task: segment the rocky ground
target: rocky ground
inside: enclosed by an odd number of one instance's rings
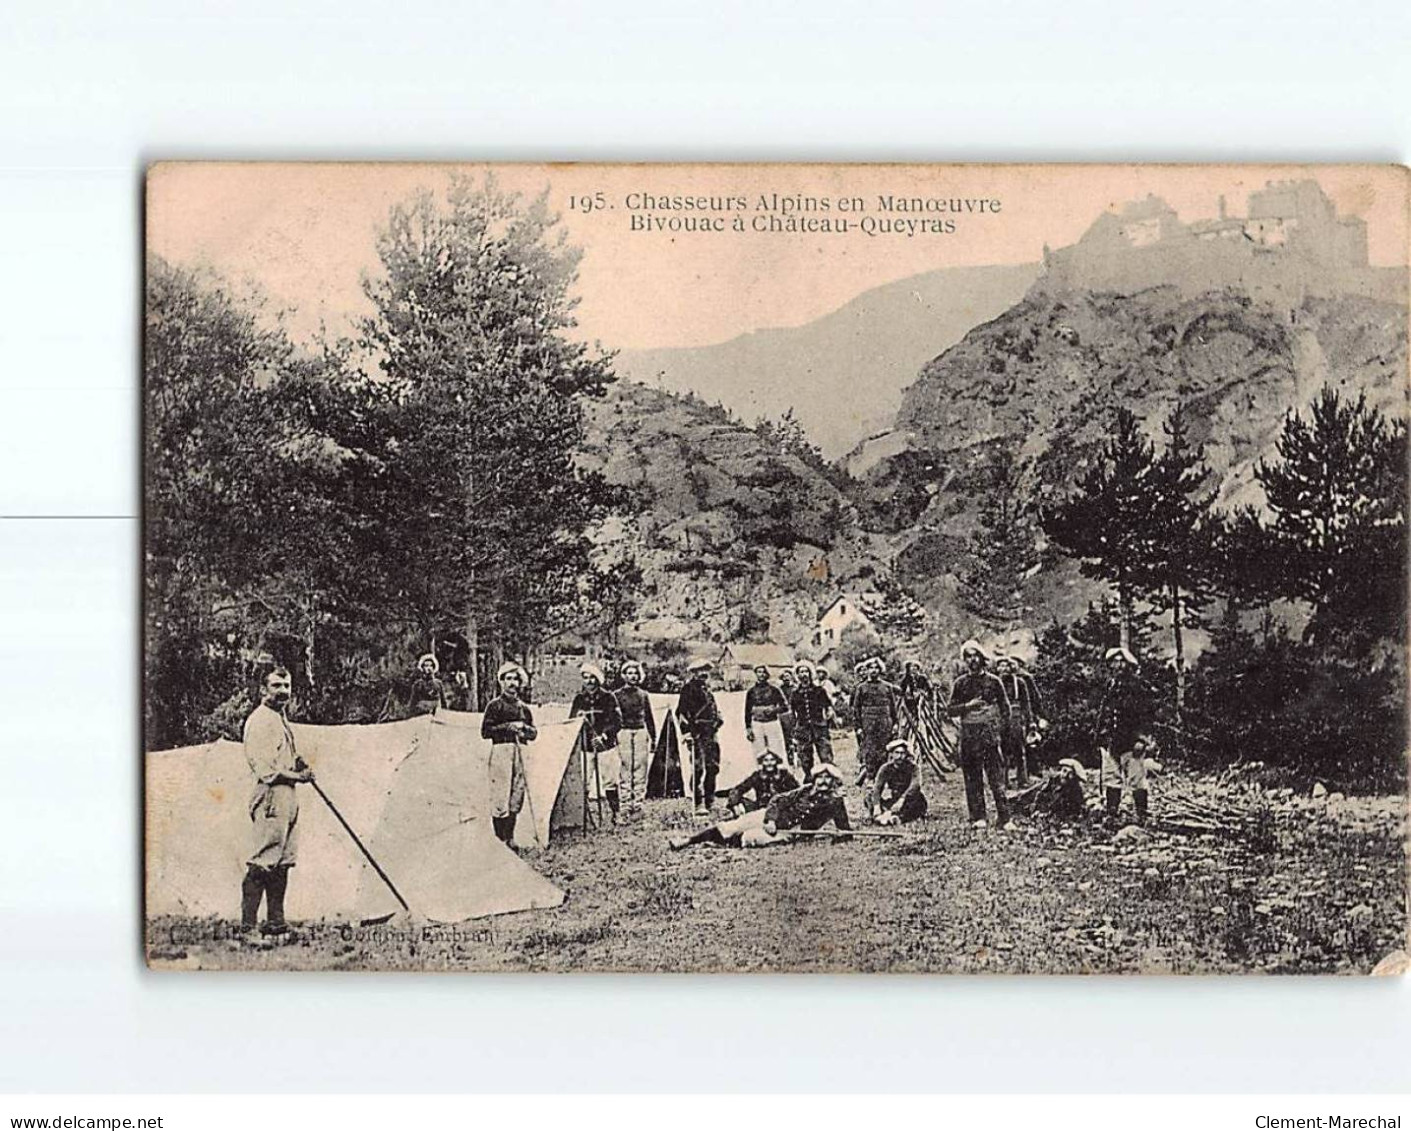
[[[305,923],[301,941],[268,952],[243,950],[230,940],[233,922],[162,919],[149,922],[149,951],[154,968],[541,971],[1092,973],[1366,973],[1395,966],[1407,946],[1405,797],[1303,797],[1264,791],[1231,775],[1219,780],[1172,772],[1152,781],[1154,825],[1113,830],[1095,816],[1069,826],[1031,818],[1009,833],[969,827],[958,774],[926,781],[932,813],[896,839],[816,840],[754,852],[703,847],[673,854],[667,836],[697,823],[681,802],[652,802],[643,821],[616,830],[567,838],[532,860],[570,895],[562,907],[458,925]],[[1161,825],[1163,792],[1244,816],[1235,833],[1185,832]],[[842,739],[839,762],[852,764],[852,746]],[[848,791],[849,811],[861,811],[859,791]]]

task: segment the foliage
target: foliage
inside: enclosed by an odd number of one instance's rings
[[[992,453],[982,473],[982,500],[979,510],[979,528],[968,541],[968,560],[960,573],[960,594],[968,610],[992,622],[1012,621],[1023,614],[1023,584],[1033,568],[1040,564],[1038,510],[1033,500],[1033,467],[1019,458],[1012,444],[1003,444]]]
[[[585,436],[581,399],[598,395],[613,378],[610,358],[571,339],[578,252],[567,246],[542,198],[527,203],[487,182],[455,179],[443,202],[426,193],[393,208],[378,245],[384,271],[365,285],[374,309],[357,344],[298,351],[255,301],[235,295],[220,278],[151,261],[147,273],[145,356],[148,449],[145,596],[148,696],[145,741],[154,749],[236,733],[260,664],[274,658],[292,669],[299,716],[316,722],[370,719],[385,715],[413,658],[449,629],[470,625],[466,638],[491,663],[502,654],[527,654],[538,641],[586,618],[619,624],[630,614],[641,571],[633,561],[594,562],[590,529],[624,499],[576,461]],[[355,347],[375,361],[378,375],[362,373]]]
[[[366,609],[384,597],[384,575],[360,552],[375,521],[357,510],[357,485],[376,460],[358,436],[364,390],[347,377],[339,354],[314,357],[297,353],[277,326],[267,325],[256,302],[237,300],[211,275],[175,268],[154,257],[147,266],[144,370],[147,400],[145,621],[149,686],[145,737],[152,748],[229,733],[227,716],[218,709],[267,656],[292,668],[297,696],[314,717],[332,707],[324,646],[336,635],[365,646]]]
[[[1227,623],[1217,631],[1213,644],[1193,667],[1189,700],[1190,756],[1197,765],[1222,767],[1244,763],[1260,764],[1284,773],[1286,779],[1304,789],[1319,781],[1331,790],[1400,792],[1406,787],[1405,661],[1400,648],[1384,649],[1375,665],[1348,660],[1335,649],[1290,639],[1280,632],[1262,641]]]
[[[1285,567],[1279,576],[1284,584],[1283,596],[1301,598],[1314,606],[1313,634],[1326,637],[1352,633],[1364,645],[1382,634],[1404,640],[1406,575],[1407,445],[1405,422],[1390,422],[1359,395],[1355,402],[1345,401],[1332,386],[1325,386],[1312,406],[1309,419],[1291,411],[1277,440],[1278,461],[1261,460],[1256,473],[1274,517],[1271,529]]]
[[[395,402],[395,452],[386,469],[388,553],[396,559],[392,574],[417,579],[407,597],[426,624],[471,622],[494,650],[520,651],[577,611],[590,568],[586,529],[619,500],[600,477],[577,466],[574,454],[585,439],[581,397],[600,395],[613,378],[610,359],[571,339],[578,251],[568,246],[543,196],[524,203],[488,178],[483,182],[454,178],[443,202],[425,192],[393,209],[377,243],[383,274],[364,283],[375,312],[362,323],[363,345],[375,355]]]
[[[1115,412],[1111,437],[1102,448],[1095,464],[1079,479],[1076,491],[1047,511],[1042,518],[1043,529],[1058,547],[1079,560],[1083,575],[1108,582],[1116,589],[1124,624],[1129,628],[1135,616],[1135,605],[1147,565],[1154,556],[1157,533],[1152,521],[1155,510],[1153,493],[1156,459],[1153,445],[1142,436],[1136,416],[1124,407]]]

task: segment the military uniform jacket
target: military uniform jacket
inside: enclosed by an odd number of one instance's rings
[[[482,723],[482,737],[495,744],[504,744],[534,741],[537,737],[531,707],[521,700],[501,695],[490,701],[486,708]],[[529,728],[521,738],[510,728],[512,723],[524,723]]]
[[[855,726],[860,730],[894,732],[898,723],[900,695],[897,688],[889,682],[881,679],[865,681],[857,686],[853,695],[852,707]]]
[[[1007,723],[1011,710],[1009,699],[999,679],[987,672],[972,673],[968,672],[959,677],[953,685],[950,698],[952,706],[951,713],[958,716],[962,726],[980,726]],[[978,700],[978,705],[962,711],[955,710],[959,705]]]
[[[679,696],[677,706],[677,720],[684,730],[694,738],[713,737],[722,724],[723,720],[713,694],[701,679],[693,679],[684,686]]]
[[[754,721],[767,722],[777,721],[788,709],[788,704],[782,691],[772,683],[760,684],[756,683],[747,690],[745,698],[744,721],[746,729],[750,729]]]
[[[599,752],[616,747],[621,726],[621,716],[616,699],[613,694],[599,687],[595,692],[580,691],[572,701],[570,717],[583,717],[585,740],[590,749]]]
[[[277,779],[297,773],[297,756],[293,734],[284,715],[263,703],[257,706],[245,722],[242,734],[243,750],[255,782],[249,806],[251,815],[264,803],[271,789],[280,784]]]
[[[791,699],[792,710],[797,722],[813,727],[825,727],[832,707],[832,701],[826,689],[815,683],[795,689]]]

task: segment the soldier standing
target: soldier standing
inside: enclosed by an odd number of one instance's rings
[[[412,686],[411,700],[413,714],[432,714],[448,705],[446,686],[439,678],[439,662],[432,653],[421,655],[417,663],[417,675]]]
[[[616,698],[603,687],[603,673],[596,665],[586,664],[581,668],[582,690],[573,698],[569,717],[583,717],[584,744],[591,758],[588,785],[593,797],[607,799],[614,824],[620,812],[619,780],[621,775],[620,753],[618,746],[621,716]]]
[[[488,792],[495,836],[507,845],[511,845],[518,815],[523,805],[526,786],[521,747],[537,738],[532,711],[521,697],[528,680],[526,671],[516,662],[510,661],[501,665],[496,675],[501,693],[487,704],[482,721],[482,737],[492,743],[488,765]]]
[[[621,767],[620,790],[627,814],[633,817],[640,815],[645,798],[650,763],[656,740],[656,728],[648,694],[641,686],[644,676],[643,666],[635,660],[628,660],[620,667],[625,686],[614,693],[618,704],[622,728],[618,735]]]
[[[833,715],[832,699],[826,689],[814,681],[814,669],[806,663],[799,663],[795,669],[799,685],[791,698],[792,713],[795,720],[796,751],[802,772],[807,778],[813,772],[815,754],[819,761],[831,763],[833,759],[829,726]]]
[[[754,669],[756,682],[746,693],[744,707],[744,723],[746,736],[752,747],[757,761],[764,749],[772,749],[782,757],[785,753],[785,740],[781,716],[787,708],[787,701],[780,689],[771,682],[768,667],[762,664]]]
[[[1011,658],[1005,655],[996,657],[995,674],[1005,691],[1010,704],[1010,713],[1002,731],[1002,747],[1006,764],[1006,779],[1010,766],[1015,769],[1016,787],[1021,789],[1028,785],[1030,773],[1028,762],[1028,734],[1036,718],[1030,695],[1029,686]]]
[[[896,687],[882,678],[884,665],[878,657],[864,662],[861,673],[862,681],[854,691],[852,702],[853,723],[857,735],[860,770],[857,783],[871,780],[886,759],[887,744],[896,736],[900,718],[900,698]]]
[[[783,694],[785,706],[780,716],[780,721],[783,731],[787,762],[790,767],[797,766],[797,757],[795,751],[796,718],[793,712],[792,702],[796,684],[792,668],[785,668],[780,677],[780,689]]]
[[[986,670],[988,657],[978,642],[971,638],[961,648],[966,671],[954,682],[946,712],[960,720],[960,758],[970,819],[977,828],[986,826],[985,784],[987,779],[995,803],[997,828],[1007,827],[1010,818],[1006,792],[1001,736],[1010,712],[1008,699],[1000,682]]]
[[[1105,806],[1109,819],[1118,820],[1124,788],[1131,789],[1137,820],[1144,824],[1148,815],[1149,796],[1146,785],[1145,755],[1148,741],[1143,734],[1151,719],[1153,700],[1150,690],[1140,678],[1138,662],[1130,651],[1116,646],[1105,653],[1110,672],[1109,682],[1098,707],[1098,739],[1101,753]]]
[[[723,722],[716,700],[708,685],[712,664],[707,659],[698,659],[688,666],[689,677],[677,700],[677,720],[693,748],[693,792],[697,814],[707,814],[715,804],[716,782],[720,766],[720,752],[717,734]]]
[[[244,753],[255,782],[249,805],[253,842],[241,891],[241,932],[246,939],[253,942],[262,898],[267,902],[267,918],[262,933],[276,936],[290,933],[283,913],[289,871],[296,863],[298,804],[295,785],[314,782],[314,773],[297,754],[293,735],[285,713],[293,691],[290,671],[277,666],[267,673],[262,683],[262,700],[245,722],[242,734]]]

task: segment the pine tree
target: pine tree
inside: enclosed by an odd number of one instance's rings
[[[1212,475],[1200,447],[1191,445],[1184,412],[1177,408],[1163,427],[1167,442],[1148,478],[1152,507],[1146,517],[1148,553],[1137,572],[1144,597],[1157,614],[1170,614],[1175,671],[1175,720],[1179,727],[1184,704],[1186,667],[1184,630],[1203,626],[1203,612],[1210,602],[1213,564],[1211,504],[1212,498],[1206,487]]]
[[[1305,600],[1315,607],[1314,634],[1344,627],[1365,635],[1402,636],[1405,622],[1406,429],[1403,422],[1390,423],[1360,395],[1355,402],[1345,402],[1335,389],[1325,385],[1312,406],[1309,418],[1291,411],[1277,440],[1278,462],[1262,461],[1255,470],[1274,516],[1273,528],[1286,568],[1280,576],[1285,596]]]
[[[589,560],[588,529],[615,499],[600,476],[583,471],[574,460],[586,432],[580,398],[600,395],[612,380],[611,358],[571,338],[578,251],[568,246],[544,195],[527,202],[495,184],[456,177],[442,202],[426,192],[394,208],[377,244],[384,273],[364,285],[376,312],[363,322],[363,344],[377,357],[397,404],[397,449],[387,473],[395,500],[387,515],[409,584],[406,596],[430,622],[463,617],[472,654],[483,653],[493,665],[505,651],[522,651],[563,611],[577,606]],[[478,699],[478,664],[471,665],[472,700]]]
[[[1280,575],[1283,568],[1276,539],[1264,525],[1257,510],[1248,504],[1228,513],[1214,513],[1211,522],[1212,581],[1225,600],[1224,631],[1237,632],[1241,612],[1252,608],[1264,607],[1264,634],[1266,641],[1273,626],[1269,604],[1284,590]]]
[[[1068,554],[1079,559],[1083,575],[1110,583],[1116,591],[1120,612],[1121,642],[1129,647],[1136,620],[1136,602],[1143,589],[1147,566],[1154,556],[1156,532],[1154,528],[1156,458],[1153,445],[1142,436],[1135,416],[1125,407],[1115,412],[1111,439],[1103,446],[1095,465],[1080,478],[1077,491],[1043,515],[1042,527],[1053,543]]]
[[[984,469],[986,486],[979,512],[979,528],[969,541],[969,564],[961,571],[960,588],[967,607],[981,617],[1000,622],[1016,620],[1023,614],[1022,595],[1023,584],[1041,559],[1037,543],[1038,515],[1029,490],[1031,467],[1017,457],[1012,447],[1006,444],[995,451]]]

